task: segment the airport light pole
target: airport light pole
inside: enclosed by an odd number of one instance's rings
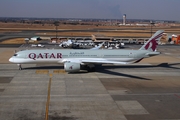
[[[59,25],[59,21],[55,21],[54,24],[56,27],[56,41],[57,39],[57,30]]]
[[[150,38],[152,35],[152,27],[155,23],[151,21],[150,20],[151,28],[151,34]]]

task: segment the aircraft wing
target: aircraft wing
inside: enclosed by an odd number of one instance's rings
[[[131,64],[135,62],[121,62],[108,60],[99,58],[96,59],[92,58],[94,59],[89,58],[91,59],[86,59],[80,58],[82,59],[76,58],[73,59],[69,58],[67,59],[62,59],[64,60],[57,62],[60,63],[70,62],[74,63],[87,64],[91,63],[92,64],[120,64],[122,65]]]
[[[105,60],[81,60],[81,62],[86,64],[87,63],[93,63],[97,64],[95,63],[108,64],[124,64],[122,65],[127,64],[131,64],[128,62],[123,62],[111,61],[107,60],[109,61]]]
[[[131,64],[131,62],[122,62],[112,61],[104,59],[81,59],[83,58],[79,59],[75,58],[76,59],[65,59],[61,61],[58,62],[60,63],[71,62],[83,64],[93,63],[94,64],[124,64],[122,65],[127,64]]]

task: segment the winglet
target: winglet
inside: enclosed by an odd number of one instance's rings
[[[146,50],[153,51],[153,53],[156,49],[158,44],[156,44],[158,43],[156,42],[160,40],[162,36],[164,31],[163,30],[159,30],[146,42],[147,43],[143,45],[139,50]]]

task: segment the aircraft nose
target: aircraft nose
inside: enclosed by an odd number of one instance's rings
[[[9,62],[14,62],[14,58],[11,57],[9,60]]]

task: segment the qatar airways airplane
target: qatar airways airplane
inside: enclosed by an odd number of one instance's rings
[[[64,64],[64,68],[66,72],[77,72],[85,68],[89,71],[93,70],[95,64],[129,64],[136,63],[140,61],[144,58],[147,58],[153,56],[158,55],[161,53],[156,51],[157,44],[157,40],[158,42],[162,36],[163,32],[163,30],[159,30],[138,50],[115,50],[101,49],[97,50],[77,49],[50,49],[32,50],[28,50],[20,51],[15,54],[9,60],[10,62],[18,64],[20,70],[22,69],[20,64],[25,64],[36,63],[34,64],[41,63],[46,63],[44,64],[53,63],[62,63]]]

